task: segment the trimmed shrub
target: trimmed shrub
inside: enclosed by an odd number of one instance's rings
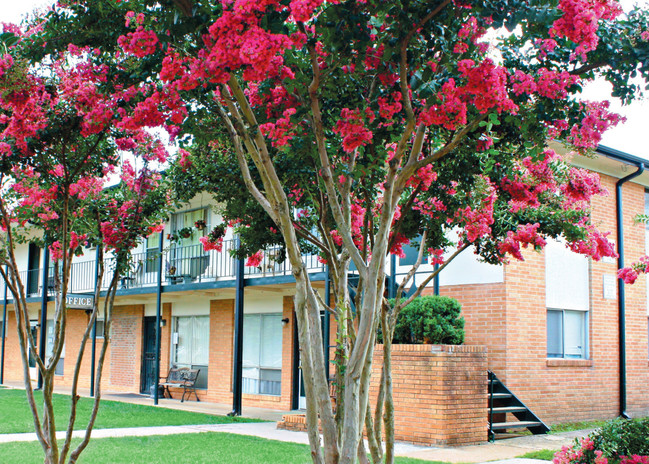
[[[393,340],[394,344],[420,344],[424,343],[457,345],[464,343],[464,319],[460,316],[461,306],[458,301],[452,298],[441,296],[424,296],[417,298],[402,310],[397,319]]]
[[[644,418],[631,420],[619,418],[607,422],[599,429],[590,434],[595,448],[602,451],[604,456],[611,457],[641,455],[649,456],[649,418]]]
[[[572,447],[566,446],[556,453],[553,462],[555,464],[649,464],[649,418],[630,420],[619,418],[607,422],[601,427],[582,439],[577,439]]]

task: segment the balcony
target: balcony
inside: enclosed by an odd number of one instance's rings
[[[162,285],[167,291],[180,290],[183,285],[198,287],[204,286],[233,287],[235,283],[236,261],[230,254],[236,245],[234,240],[224,241],[222,251],[204,251],[202,245],[172,247],[163,251],[161,260],[158,250],[133,254],[129,271],[119,280],[118,293],[131,290],[141,293],[155,292],[158,284],[158,270],[162,264]],[[265,250],[263,259],[258,267],[244,267],[244,278],[249,281],[266,279],[270,285],[277,278],[292,279],[289,262],[279,262],[280,247]],[[92,293],[94,289],[96,266],[95,259],[73,263],[68,293]],[[42,295],[43,284],[42,269],[19,272],[29,298]],[[309,273],[324,272],[324,265],[318,261],[317,255],[304,255],[303,261]],[[111,269],[114,264],[114,258],[105,259],[105,274],[101,286],[101,290],[107,290],[111,277]],[[47,286],[49,296],[54,294],[54,279],[51,271]],[[0,300],[4,294],[4,282],[0,282]],[[8,294],[7,299],[13,298]]]

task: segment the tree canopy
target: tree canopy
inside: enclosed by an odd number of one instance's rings
[[[281,243],[296,279],[296,309],[307,400],[307,420],[314,461],[333,463],[367,459],[360,436],[366,428],[372,461],[393,462],[393,440],[389,342],[397,314],[406,302],[399,291],[393,307],[384,298],[386,257],[412,242],[419,244],[419,260],[400,284],[400,290],[413,286],[412,277],[424,259],[444,267],[446,250],[453,256],[470,246],[487,262],[500,263],[511,257],[522,260],[521,247],[543,248],[548,238],[563,236],[573,250],[596,258],[616,255],[612,245],[590,220],[589,198],[604,193],[595,174],[578,169],[546,146],[549,140],[556,139],[585,154],[597,147],[602,132],[621,121],[604,102],[580,101],[579,92],[587,81],[599,76],[612,83],[615,95],[627,102],[640,95],[649,71],[649,36],[647,12],[639,9],[624,14],[614,0],[388,1],[358,0],[170,0],[92,1],[62,0],[26,34],[14,36],[21,54],[36,63],[71,46],[89,49],[88,58],[105,69],[104,87],[116,91],[128,89],[133,112],[123,113],[116,127],[127,130],[163,125],[180,147],[172,172],[180,198],[189,198],[199,190],[211,191],[245,242],[239,253],[258,261],[260,249]],[[336,378],[339,406],[333,413],[324,374],[320,309],[333,313],[337,323]],[[333,274],[333,304],[326,307],[301,263],[304,251],[318,252]],[[387,337],[380,397],[373,409],[369,404],[368,388],[377,325]],[[350,294],[348,269],[352,261],[359,279]],[[206,239],[206,247],[219,247],[221,232]],[[322,423],[324,451],[319,447],[318,418]],[[411,297],[417,296],[433,276],[432,272]],[[385,435],[385,455],[378,445]]]

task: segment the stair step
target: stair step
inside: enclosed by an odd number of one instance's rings
[[[526,428],[539,426],[543,423],[536,421],[518,421],[514,422],[510,422],[492,423],[492,430],[500,430],[512,428]]]
[[[512,394],[508,393],[493,393],[493,399],[504,399],[511,398],[512,396]]]
[[[527,411],[527,408],[522,406],[509,406],[505,407],[494,407],[492,411],[494,412],[492,413],[508,413],[523,412]]]

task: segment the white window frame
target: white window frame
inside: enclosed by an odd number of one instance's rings
[[[557,359],[589,359],[590,279],[590,262],[588,258],[567,249],[563,241],[549,239],[545,251],[546,323],[546,354],[548,358]],[[571,314],[583,314],[583,319],[581,323],[581,340],[576,341],[567,339],[571,336],[566,329],[566,319]],[[550,311],[558,311],[562,313],[560,334],[552,334],[549,322]],[[561,342],[561,353],[549,353],[552,337],[558,337]],[[571,346],[581,349],[579,355],[567,351],[566,346]]]
[[[264,318],[272,317],[282,319],[282,313],[257,313],[244,315],[244,334],[246,325],[245,318],[260,317],[258,340],[259,344],[258,350],[259,354],[257,363],[251,363],[244,359],[243,365],[244,373],[246,369],[258,369],[258,378],[254,379],[250,377],[244,377],[244,393],[249,394],[272,396],[281,396],[282,370],[282,348],[280,348],[279,358],[280,366],[270,366],[264,365],[261,361],[261,354],[264,350],[262,334],[263,328],[263,322]],[[261,389],[264,381],[280,384],[274,387],[280,390],[276,393],[269,393]],[[272,372],[279,373],[279,381],[274,380],[270,381],[266,379],[262,378],[264,373],[268,374]],[[256,390],[252,391],[247,386],[246,379],[256,380]],[[280,321],[280,328],[279,336],[282,337],[282,326]],[[244,337],[244,343],[246,343],[245,336]]]
[[[553,308],[547,308],[548,320],[550,311],[562,313],[562,322],[559,334],[553,334],[561,340],[561,353],[549,353],[550,341],[550,328],[548,323],[547,328],[547,357],[551,359],[588,359],[589,347],[589,311],[568,310]],[[566,353],[566,347],[575,342],[567,339],[568,335],[566,328],[566,315],[573,314],[583,314],[583,319],[581,322],[581,340],[577,341],[577,346],[582,352],[578,355],[570,353]]]
[[[211,338],[210,337],[210,315],[189,315],[185,316],[172,316],[172,325],[170,349],[170,364],[174,367],[188,367],[194,369],[200,369],[199,378],[199,382],[196,386],[197,389],[202,390],[208,389],[209,371],[209,354]],[[182,363],[177,361],[178,331],[178,320],[182,318],[188,318],[192,320],[192,331],[194,328],[194,319],[199,318],[207,318],[208,322],[207,345],[206,349],[208,354],[208,358],[207,363],[198,363],[194,360],[190,363]],[[193,346],[190,346],[190,354],[193,350]],[[189,338],[193,341],[193,336]]]

